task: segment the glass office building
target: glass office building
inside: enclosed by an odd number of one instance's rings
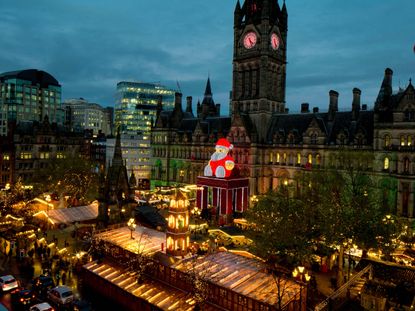
[[[163,110],[171,110],[174,108],[175,94],[175,90],[169,89],[161,85],[152,83],[130,82],[123,81],[117,84],[117,98],[115,108],[115,129],[120,128],[122,135],[122,148],[123,156],[127,161],[127,167],[128,173],[134,172],[137,179],[146,178],[150,178],[150,163],[151,151],[150,147],[151,131],[151,124],[156,121],[157,105],[161,95]],[[107,141],[107,155],[109,160],[111,156],[111,142]]]
[[[64,124],[65,116],[64,110],[61,105],[61,86],[53,76],[46,72],[34,69],[9,72],[0,74],[0,135],[7,135],[7,124],[10,122],[33,121],[37,121],[41,122],[47,115],[50,123]]]
[[[158,84],[135,82],[126,82],[125,81],[117,83],[117,90],[115,112],[115,128],[120,127],[121,132],[130,132],[141,133],[149,139],[151,128],[151,122],[155,122],[157,105],[159,96],[162,96],[163,110],[173,109],[174,105],[175,91]]]

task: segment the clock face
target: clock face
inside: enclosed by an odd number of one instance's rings
[[[273,33],[271,36],[271,45],[272,49],[276,50],[278,49],[280,44],[280,40],[278,36],[276,35],[278,34]]]
[[[257,37],[255,33],[254,32],[250,32],[246,34],[243,41],[245,48],[250,49],[254,47],[256,45],[257,41]]]

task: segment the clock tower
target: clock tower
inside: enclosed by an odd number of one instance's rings
[[[242,6],[238,0],[234,14],[234,43],[233,66],[233,79],[231,113],[232,119],[237,111],[241,114],[247,114],[255,125],[258,136],[259,142],[264,142],[272,113],[283,113],[285,109],[286,58],[287,36],[287,20],[288,16],[285,1],[281,9],[277,0],[245,0]]]

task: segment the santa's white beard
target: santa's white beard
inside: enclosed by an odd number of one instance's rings
[[[227,153],[215,152],[214,152],[211,157],[211,160],[216,161],[223,159],[227,156]]]

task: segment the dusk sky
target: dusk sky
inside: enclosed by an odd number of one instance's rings
[[[222,116],[228,113],[229,92],[231,88],[233,30],[233,12],[237,0],[132,0],[128,1],[92,0],[27,0],[7,1],[3,0],[0,9],[1,16],[0,21],[0,72],[33,68],[44,70],[52,74],[62,85],[63,99],[81,97],[104,106],[114,105],[116,82],[123,81],[160,82],[165,85],[176,89],[178,80],[184,96],[193,96],[195,102],[202,99],[208,73],[211,78],[214,100],[222,105]],[[317,106],[324,112],[328,107],[328,93],[331,88],[340,92],[339,103],[341,110],[351,108],[353,86],[362,89],[362,103],[372,107],[381,83],[385,67],[390,67],[394,72],[394,89],[407,86],[410,77],[415,78],[415,55],[413,49],[415,42],[415,0],[351,0],[347,1],[331,0],[287,0],[288,24],[287,107],[292,111],[299,111],[301,102],[310,102],[310,108]]]

